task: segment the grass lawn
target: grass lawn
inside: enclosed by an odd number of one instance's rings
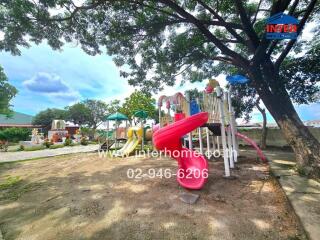
[[[159,177],[155,178],[129,179],[126,170],[139,168],[146,174],[150,168],[176,170],[176,161],[169,159],[117,158],[111,159],[99,158],[97,153],[83,153],[22,162],[0,164],[0,226],[4,239],[60,240],[73,239],[113,239],[233,239],[237,240],[260,239],[305,239],[298,221],[276,180],[269,175],[268,167],[259,163],[253,158],[240,158],[239,169],[233,171],[238,179],[230,180],[223,178],[223,161],[210,162],[210,173],[208,182],[202,191],[191,191],[200,195],[198,202],[192,206],[180,201],[180,194],[187,191],[178,185],[174,177],[168,179]]]

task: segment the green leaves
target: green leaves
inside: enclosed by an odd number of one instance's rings
[[[154,115],[157,114],[155,110],[156,110],[155,106],[156,102],[155,99],[152,98],[150,94],[144,93],[140,91],[134,91],[130,96],[126,98],[120,110],[120,112],[124,114],[130,118],[131,120],[133,117],[135,112],[140,111],[142,110],[146,112],[149,118],[154,118]]]
[[[10,101],[14,98],[18,91],[17,90],[14,86],[10,85],[2,67],[0,65],[0,114],[3,114],[9,116],[11,113],[12,112],[10,108],[13,106],[10,103]]]
[[[67,113],[65,110],[58,109],[52,108],[48,108],[48,109],[41,111],[34,117],[32,123],[35,125],[39,125],[44,126],[44,128],[48,130],[51,129],[51,125],[53,120],[58,119],[66,119]]]

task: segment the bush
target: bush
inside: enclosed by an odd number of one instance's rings
[[[64,143],[65,146],[70,146],[72,144],[72,140],[70,138],[66,138],[65,142]]]
[[[2,151],[7,152],[8,150],[8,142],[3,140],[1,141],[0,139],[0,151]]]
[[[43,147],[44,145],[47,149],[48,148],[52,145],[54,144],[50,141],[48,140],[50,139],[45,139],[44,143],[43,141]]]
[[[96,130],[91,128],[81,127],[80,132],[82,136],[87,136],[91,139],[94,138],[94,137]]]
[[[80,144],[86,146],[84,145],[88,145],[88,141],[86,137],[82,137],[80,141]]]
[[[18,149],[18,151],[24,151],[25,149],[24,145],[20,145]]]
[[[25,141],[30,139],[31,131],[31,129],[21,128],[7,128],[1,131],[0,132],[0,140],[6,140],[10,142],[14,142]]]

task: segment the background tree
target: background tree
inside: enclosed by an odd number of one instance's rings
[[[67,107],[66,106],[67,115],[67,119],[75,124],[77,124],[80,126],[84,125],[88,123],[88,120],[91,116],[91,112],[85,104],[81,102],[79,102]]]
[[[286,84],[286,88],[289,89],[289,94],[293,102],[297,104],[308,104],[319,101],[319,86],[317,83],[320,78],[320,45],[313,45],[310,50],[304,53],[303,56],[298,57],[294,56],[290,56],[284,60],[284,62],[281,66],[279,74],[282,81]],[[248,85],[244,87],[245,86],[233,86],[233,104],[237,118],[242,116],[246,121],[250,120],[250,115],[255,107],[263,116],[261,139],[260,145],[263,150],[266,146],[267,132],[267,121],[266,110],[260,106],[260,98],[254,88],[253,88]],[[231,75],[236,73],[236,69],[228,67],[223,70],[225,74]]]
[[[50,130],[51,128],[52,121],[56,119],[62,119],[62,120],[66,119],[67,113],[65,110],[52,108],[48,108],[48,109],[41,111],[37,114],[35,115],[33,119],[32,124],[37,125],[42,125],[46,131]]]
[[[108,113],[108,105],[104,102],[100,100],[94,100],[88,99],[82,102],[87,109],[88,109],[90,114],[86,121],[87,125],[95,130],[104,120],[104,119]]]
[[[260,98],[257,94],[254,88],[250,88],[249,86],[242,86],[237,85],[232,87],[232,104],[234,108],[236,118],[243,118],[247,123],[251,118],[251,114],[252,112],[255,108],[261,113],[262,117],[262,125],[260,141],[260,148],[262,149],[266,149],[267,145],[267,117],[265,108],[261,107],[261,103]]]
[[[3,114],[8,116],[9,117],[12,112],[11,107],[10,101],[14,98],[17,93],[18,92],[16,88],[8,83],[8,81],[7,77],[4,72],[3,68],[0,65],[0,114]]]
[[[134,91],[129,97],[125,98],[125,100],[122,106],[120,111],[127,116],[130,120],[132,119],[135,112],[139,110],[143,110],[147,112],[149,118],[154,118],[155,116],[156,109],[155,104],[156,106],[156,100],[151,97],[151,95],[140,91]]]
[[[109,114],[109,111],[113,111],[114,109],[119,107],[115,106],[119,103],[114,104],[116,103],[111,101],[111,105],[108,105],[104,102],[100,100],[96,100],[88,99],[83,101],[66,108],[68,113],[68,119],[76,124],[78,124],[81,126],[86,126],[93,129],[94,130],[103,122],[105,117]]]
[[[293,48],[297,50],[310,47],[314,42],[303,42],[299,39],[285,40],[267,40],[264,31],[266,18],[281,12],[285,12],[300,19],[297,30],[298,36],[307,22],[319,20],[320,2],[316,0],[305,1],[301,0],[256,1],[226,0],[217,1],[211,0],[135,0],[131,1],[117,0],[97,0],[76,5],[71,1],[54,0],[50,1],[30,1],[13,0],[2,3],[0,31],[5,32],[4,39],[0,41],[0,49],[19,55],[18,45],[29,46],[29,41],[39,42],[45,38],[54,49],[60,48],[65,41],[69,42],[76,40],[88,54],[101,54],[101,46],[106,46],[109,54],[115,56],[115,61],[118,66],[124,66],[131,71],[122,71],[121,75],[128,78],[130,84],[154,91],[160,91],[164,84],[173,86],[177,76],[182,74],[184,81],[196,81],[218,75],[218,62],[234,66],[251,79],[250,87],[254,88],[266,107],[281,129],[287,141],[294,150],[299,167],[307,174],[320,176],[320,144],[303,124],[295,110],[290,97],[290,90],[279,74],[280,66]],[[319,30],[313,33],[319,38]]]
[[[111,100],[107,105],[107,109],[108,115],[115,113],[119,111],[120,111],[121,107],[120,100]]]

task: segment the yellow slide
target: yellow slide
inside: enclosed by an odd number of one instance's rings
[[[116,151],[113,155],[117,157],[122,156],[120,157],[128,156],[133,151],[134,151],[137,146],[141,141],[143,136],[143,129],[140,127],[130,127],[128,130],[128,139],[124,146],[120,149]]]

